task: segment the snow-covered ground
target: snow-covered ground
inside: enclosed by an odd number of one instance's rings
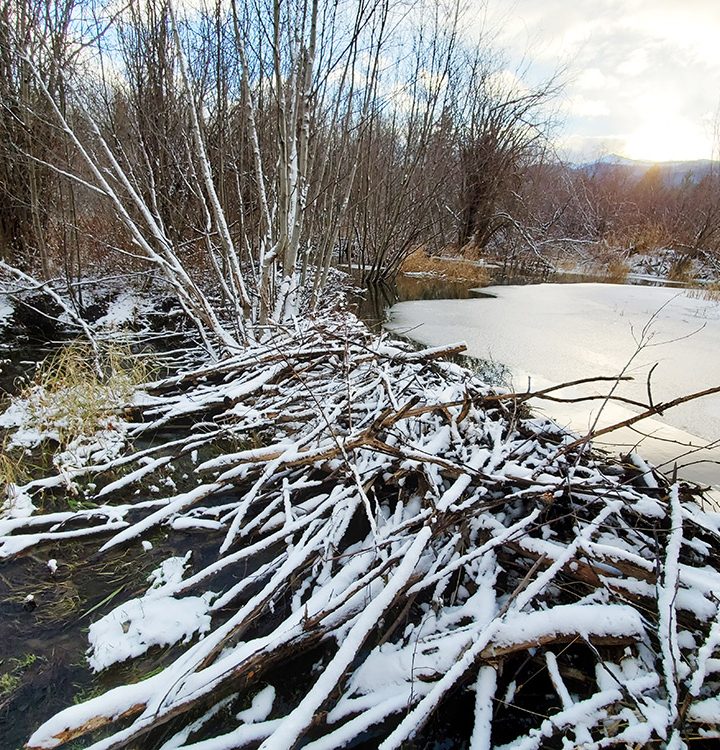
[[[656,403],[720,384],[720,303],[689,297],[687,292],[665,288],[598,284],[546,285],[493,287],[482,290],[498,298],[404,302],[392,308],[389,328],[432,346],[465,339],[470,355],[505,363],[513,372],[513,386],[519,390],[536,389],[584,377],[619,374],[625,366],[634,380],[619,387],[617,394],[639,401],[647,401],[647,376],[654,363],[659,363],[652,374],[652,395]],[[697,445],[720,439],[720,396],[715,395],[673,408],[664,416],[643,421],[635,427],[656,437],[643,441],[640,451],[657,465],[672,459],[687,450],[670,441],[677,440]],[[592,402],[592,410],[585,405],[543,402],[544,411],[576,431],[587,432],[601,402]],[[720,465],[704,462],[684,469],[684,477],[720,485]],[[641,409],[613,404],[602,409],[600,425],[622,421]],[[720,461],[720,447],[681,459],[680,464],[703,459]],[[629,429],[613,435],[614,443],[635,444],[643,436]],[[586,386],[568,391],[569,396],[587,395],[594,388]],[[637,352],[645,328],[644,338],[648,345]]]
[[[152,303],[148,298],[133,291],[126,291],[120,293],[116,298],[109,302],[106,314],[93,323],[96,329],[118,329],[137,320],[141,315],[146,314],[152,309]]]

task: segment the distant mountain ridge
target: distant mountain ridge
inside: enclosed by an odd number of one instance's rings
[[[592,174],[614,171],[626,172],[630,177],[640,179],[651,169],[657,169],[662,176],[665,183],[671,186],[677,186],[687,178],[696,184],[714,170],[720,170],[720,162],[707,159],[694,160],[657,162],[642,160],[635,160],[615,154],[608,154],[594,161],[578,165],[577,170]]]

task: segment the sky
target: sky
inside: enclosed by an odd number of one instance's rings
[[[577,161],[590,160],[609,153],[634,159],[658,161],[717,158],[720,145],[714,134],[720,111],[720,0],[487,0],[487,8],[475,14],[479,25],[481,17],[497,36],[497,43],[505,50],[510,70],[527,67],[526,76],[537,81],[562,68],[566,84],[559,106],[562,123],[556,141],[561,154]]]

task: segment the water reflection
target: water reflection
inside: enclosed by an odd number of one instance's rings
[[[454,281],[436,277],[399,275],[393,283],[374,284],[367,286],[363,295],[357,299],[357,313],[373,331],[380,333],[388,320],[390,308],[399,302],[421,300],[467,299],[471,297],[491,297],[495,296],[470,285],[468,281]],[[451,356],[450,359],[472,370],[486,383],[497,386],[508,386],[512,374],[507,366],[497,361],[480,358],[464,354]],[[394,335],[420,350],[424,346],[408,336],[395,332]]]
[[[437,277],[399,275],[394,281],[377,283],[366,286],[363,296],[357,300],[357,313],[373,330],[380,330],[387,319],[387,312],[394,305],[400,302],[419,300],[466,299],[474,295],[468,281],[453,281]]]

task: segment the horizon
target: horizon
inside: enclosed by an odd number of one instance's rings
[[[575,162],[569,159],[563,160],[580,165],[585,164],[593,164],[605,161],[608,163],[613,163],[611,160],[615,159],[617,164],[622,165],[623,163],[630,164],[653,166],[687,165],[698,164],[720,164],[720,159],[716,158],[672,159],[661,159],[657,160],[649,159],[636,159],[615,153],[605,153],[593,159]]]

